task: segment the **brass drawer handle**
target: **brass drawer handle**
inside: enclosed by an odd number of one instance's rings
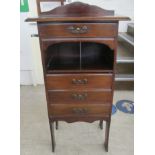
[[[79,27],[77,27],[71,26],[66,29],[70,30],[68,31],[75,34],[81,34],[89,32],[88,31],[88,27],[84,25],[85,26]]]
[[[88,109],[86,108],[73,108],[72,112],[75,114],[81,115],[86,114],[88,113]]]
[[[85,100],[87,97],[87,93],[83,93],[85,94],[72,94],[72,98],[76,100]]]
[[[88,82],[88,80],[86,79],[72,79],[72,84],[87,84]]]

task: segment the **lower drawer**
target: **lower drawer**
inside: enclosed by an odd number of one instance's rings
[[[72,91],[54,91],[50,90],[52,91],[48,91],[49,104],[66,104],[70,103],[68,104],[75,103],[81,103],[98,104],[111,103],[112,99],[112,92],[110,91],[74,91],[76,90]]]
[[[59,104],[55,105],[53,105],[53,104],[49,106],[49,114],[52,116],[71,116],[73,117],[78,116],[76,117],[85,116],[102,116],[109,115],[111,112],[111,105],[109,104],[104,105],[100,104],[86,105],[88,104],[71,104],[67,105],[65,104],[57,105]]]

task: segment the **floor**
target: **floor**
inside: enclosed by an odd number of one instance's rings
[[[97,121],[93,123],[73,123],[69,124],[64,122],[59,122],[59,130],[55,131],[56,139],[56,149],[55,153],[52,153],[51,148],[50,132],[49,127],[47,115],[46,102],[45,98],[44,87],[42,86],[32,87],[34,86],[21,86],[21,155],[102,155],[106,154],[111,155],[134,155],[134,149],[134,116],[131,114],[125,114],[119,111],[115,114],[112,117],[109,146],[109,151],[110,152],[106,153],[103,146],[104,138],[104,130],[99,129],[99,122]],[[115,91],[114,103],[121,99],[126,99],[133,100],[133,91]]]

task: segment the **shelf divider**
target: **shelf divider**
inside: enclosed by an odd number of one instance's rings
[[[81,55],[81,40],[80,43],[80,71],[82,68],[81,64],[82,66],[81,62],[82,64],[82,62],[81,58],[82,60]]]

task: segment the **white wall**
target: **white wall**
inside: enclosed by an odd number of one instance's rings
[[[29,26],[24,22],[27,17],[28,17],[28,13],[20,13],[20,41],[21,39],[20,44],[20,84],[25,85],[33,84],[32,71],[33,70],[32,63],[31,47],[30,43]]]
[[[22,67],[22,64],[27,63],[26,65],[28,65],[29,62],[31,66],[27,67],[32,71],[22,77],[27,79],[30,82],[28,83],[39,84],[43,84],[43,74],[41,60],[40,51],[39,42],[38,38],[32,38],[31,39],[30,34],[36,34],[37,32],[37,28],[35,23],[31,24],[25,23],[27,24],[27,28],[25,28],[26,25],[21,26],[21,33],[22,31],[21,41],[26,43],[21,43],[21,49],[27,51],[27,56],[26,56],[25,55],[25,60],[22,60],[21,65]],[[122,15],[130,17],[132,20],[133,22],[134,18],[134,0],[80,0],[81,2],[88,3],[93,5],[97,5],[105,9],[115,10],[115,13],[119,15]],[[37,16],[36,0],[29,0],[29,7],[30,11],[28,14],[29,17]],[[120,22],[119,27],[119,31],[121,32],[125,32],[127,29],[127,23],[129,22]],[[52,7],[54,8],[55,7],[59,5],[60,5],[60,3],[54,2]],[[78,0],[67,0],[67,3],[76,1]],[[32,63],[31,64],[30,59],[32,59]],[[44,5],[45,8],[48,6]],[[28,35],[29,35],[29,39],[28,40]],[[30,58],[26,58],[26,57],[29,57]],[[27,37],[27,40],[24,39],[26,39]]]

